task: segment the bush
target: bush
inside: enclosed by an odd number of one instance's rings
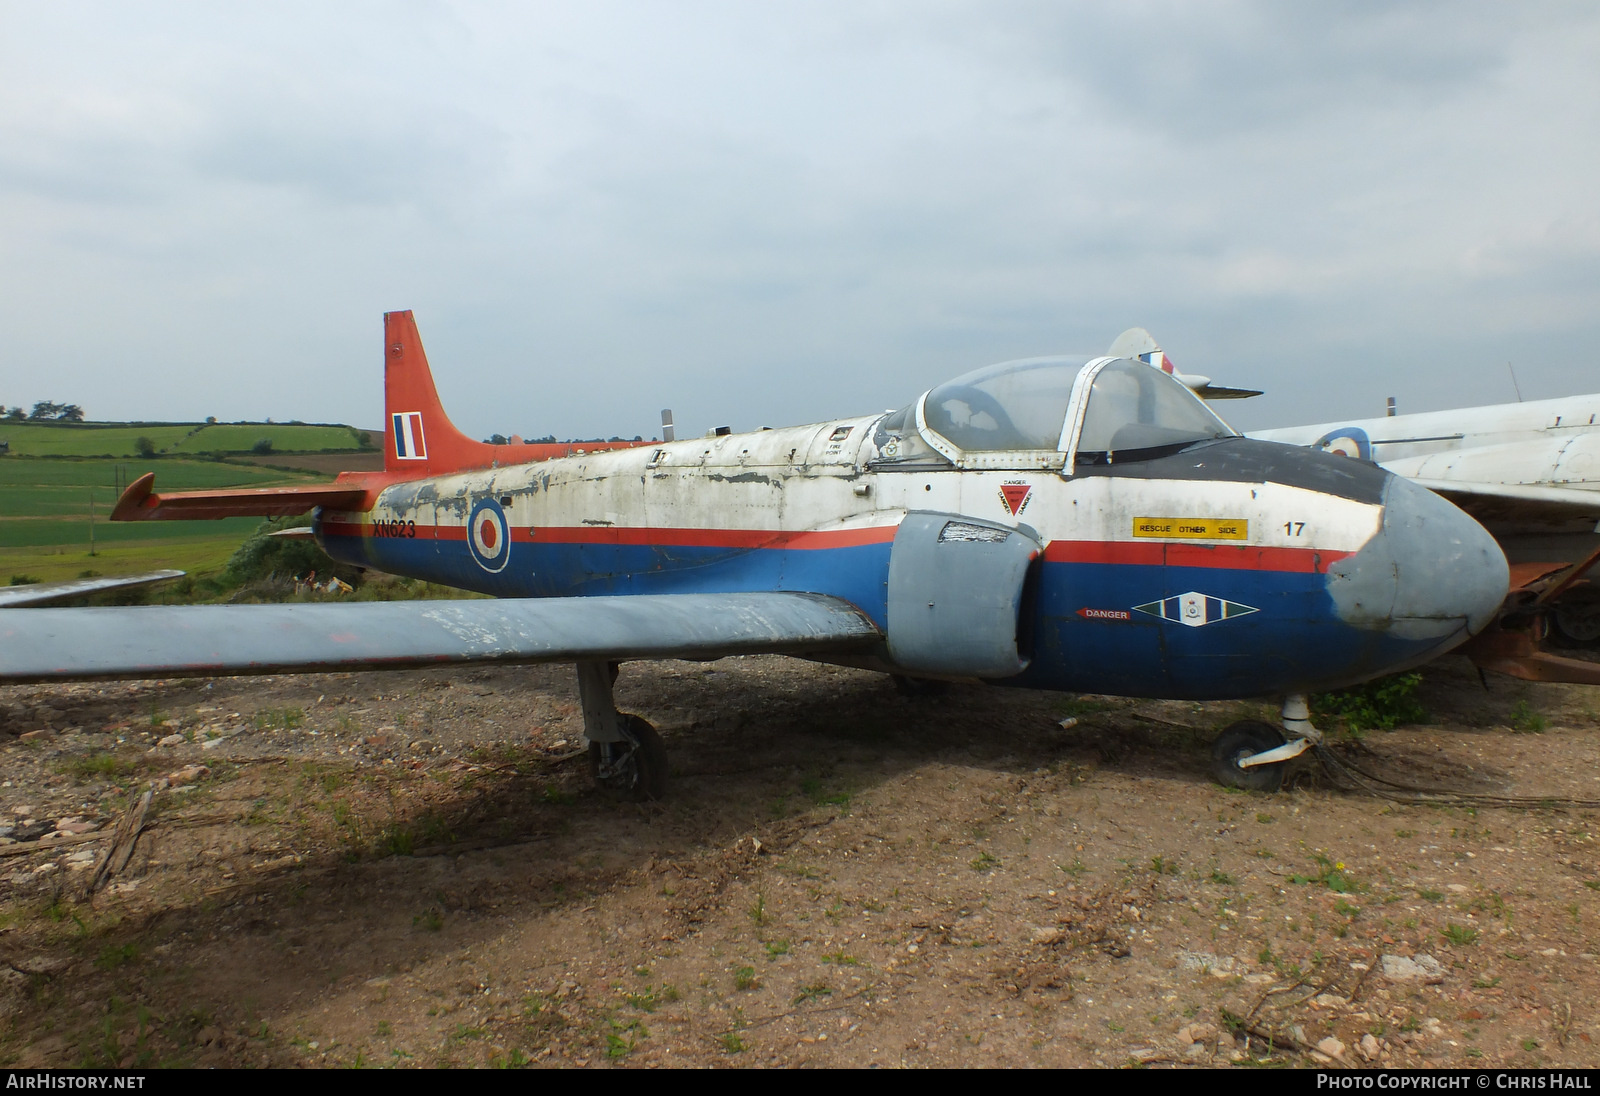
[[[273,441],[269,438],[260,438],[251,446],[251,452],[258,455],[265,455],[270,454],[273,450]]]
[[[1429,717],[1414,695],[1422,680],[1422,674],[1413,672],[1383,677],[1349,689],[1316,695],[1311,699],[1314,716],[1320,723],[1333,719],[1341,721],[1353,732],[1375,729],[1392,730],[1401,724],[1424,722]]]
[[[150,438],[145,436],[140,436],[135,440],[134,447],[139,456],[147,459],[155,456],[156,452],[156,446]]]
[[[252,587],[253,592],[267,600],[275,600],[292,592],[291,578],[315,571],[320,582],[335,576],[355,587],[360,587],[363,572],[346,564],[337,563],[320,548],[314,540],[270,536],[281,529],[309,527],[310,517],[264,521],[231,557],[224,573],[224,581],[230,587]]]

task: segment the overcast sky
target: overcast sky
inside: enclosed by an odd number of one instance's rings
[[[650,434],[669,405],[685,431],[782,425],[900,406],[926,387],[987,362],[1042,353],[1102,351],[1127,326],[1149,327],[1182,368],[1270,394],[1219,408],[1245,429],[1380,414],[1389,394],[1407,411],[1513,400],[1509,361],[1527,399],[1600,391],[1600,5],[1570,4],[908,2],[453,4],[0,3],[0,403],[77,402],[94,418],[381,420],[381,313],[414,309],[448,410],[468,433]]]

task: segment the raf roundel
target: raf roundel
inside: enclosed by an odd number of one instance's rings
[[[468,544],[474,560],[485,570],[492,573],[498,573],[504,569],[509,561],[510,545],[510,529],[504,513],[497,501],[491,498],[483,498],[472,507],[468,523]]]

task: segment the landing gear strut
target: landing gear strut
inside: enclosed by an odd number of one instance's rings
[[[895,674],[891,676],[897,691],[901,696],[913,699],[927,699],[940,697],[948,693],[952,683],[946,680]]]
[[[598,785],[622,797],[638,801],[660,799],[666,791],[667,761],[664,744],[654,727],[640,716],[617,712],[612,688],[617,672],[617,664],[600,661],[584,661],[576,665],[592,777]]]
[[[1322,735],[1311,723],[1309,709],[1304,695],[1297,694],[1286,697],[1282,712],[1282,730],[1261,721],[1242,721],[1232,724],[1222,732],[1212,745],[1213,776],[1225,786],[1257,791],[1271,792],[1281,789],[1288,761],[1321,742]]]

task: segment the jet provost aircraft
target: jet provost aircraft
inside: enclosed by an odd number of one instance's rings
[[[1218,778],[1248,787],[1276,787],[1285,762],[1316,741],[1303,696],[1419,664],[1479,633],[1499,610],[1508,585],[1505,557],[1481,526],[1436,495],[1370,464],[1241,437],[1177,379],[1134,358],[1038,358],[986,367],[924,393],[900,410],[804,426],[539,457],[465,440],[444,416],[410,312],[386,316],[387,469],[320,487],[158,495],[147,477],[130,487],[115,514],[122,521],[315,511],[314,536],[334,559],[495,595],[492,601],[0,611],[0,678],[30,681],[375,668],[471,661],[574,661],[596,779],[640,796],[661,793],[665,750],[647,722],[615,711],[611,687],[620,661],[774,651],[888,672],[908,681],[979,680],[997,685],[1191,700],[1286,695],[1283,730],[1259,722],[1230,727],[1213,747]]]

